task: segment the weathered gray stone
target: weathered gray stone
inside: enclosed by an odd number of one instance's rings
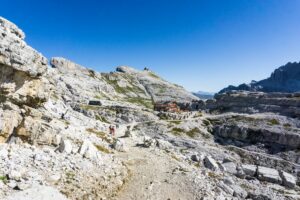
[[[50,176],[49,177],[47,180],[52,183],[56,183],[57,182],[61,179],[61,175],[59,174],[54,174]]]
[[[205,167],[206,167],[214,171],[219,169],[217,162],[210,156],[206,156],[204,159],[204,163]]]
[[[156,144],[156,140],[151,138],[152,137],[149,137],[145,136],[143,142],[144,147],[150,148],[148,147],[154,147]]]
[[[221,181],[222,182],[218,183],[218,186],[224,191],[228,194],[233,195],[234,194],[234,190],[229,186],[225,184]]]
[[[97,158],[97,150],[95,146],[88,140],[85,140],[81,146],[79,150],[79,154],[80,154],[87,158],[93,159]]]
[[[39,76],[47,71],[47,59],[39,53],[30,47],[26,45],[26,43],[22,40],[25,38],[25,34],[15,25],[4,18],[0,17],[0,41],[1,39],[0,48],[0,64],[12,67],[15,70],[24,72],[32,76]]]
[[[280,173],[280,177],[282,178],[282,182],[284,186],[291,188],[294,188],[295,187],[297,182],[297,178],[291,174],[288,173],[281,170]]]
[[[68,154],[70,154],[72,151],[72,146],[71,141],[66,139],[62,139],[58,148],[59,152],[63,153],[64,152]]]
[[[237,173],[236,165],[237,166],[234,162],[225,162],[227,163],[222,163],[222,166],[226,169],[224,170],[232,174],[236,175]]]
[[[256,175],[257,167],[256,165],[249,165],[245,164],[247,165],[242,165],[242,168],[244,172],[247,176],[251,176],[254,177]]]
[[[126,151],[124,142],[120,141],[122,140],[116,139],[112,145],[112,147],[116,150],[121,152],[125,152]]]
[[[167,141],[159,139],[156,139],[156,143],[158,148],[161,149],[166,150],[171,148],[172,146],[172,144]]]
[[[199,156],[195,154],[191,156],[191,160],[197,162],[201,161],[200,160]]]
[[[238,197],[244,199],[246,198],[248,194],[247,191],[238,185],[232,185],[231,187],[234,191],[233,196]]]
[[[280,176],[278,171],[275,169],[259,166],[258,165],[257,171],[258,179],[262,181],[266,181],[268,182],[281,184],[282,180]]]

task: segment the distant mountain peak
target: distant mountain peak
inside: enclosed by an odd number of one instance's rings
[[[234,90],[256,91],[269,92],[296,92],[300,91],[300,62],[290,62],[278,68],[272,72],[271,76],[269,78],[259,81],[251,81],[251,83],[247,84],[244,83],[238,86],[234,86],[230,85],[222,90],[218,93],[222,93]]]

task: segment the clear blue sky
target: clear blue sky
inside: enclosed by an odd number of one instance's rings
[[[141,69],[146,65],[169,81],[183,85],[189,90],[217,91],[230,84],[238,84],[267,77],[276,68],[290,61],[300,61],[300,0],[166,0],[108,0],[104,1],[90,0],[1,0],[0,15],[12,21],[25,31],[27,43],[43,53],[46,57],[61,56],[96,70],[105,72],[114,70],[115,66],[126,65]]]

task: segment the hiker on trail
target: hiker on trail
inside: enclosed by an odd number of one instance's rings
[[[110,125],[109,127],[109,131],[110,135],[112,135],[114,138],[115,134],[115,130],[114,126]]]
[[[112,126],[112,135],[115,136],[115,128],[116,127]]]
[[[128,126],[127,125],[127,130],[125,131],[125,135],[123,136],[127,137],[131,137],[132,136],[131,133],[130,128],[132,127]]]

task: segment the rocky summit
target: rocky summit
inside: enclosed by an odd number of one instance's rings
[[[280,200],[284,199],[293,200],[300,199],[300,95],[296,93],[263,93],[271,90],[271,85],[281,91],[288,87],[290,92],[297,92],[300,80],[296,72],[299,64],[290,64],[275,71],[271,78],[256,84],[265,92],[242,91],[230,92],[216,95],[214,99],[202,100],[187,91],[182,87],[165,80],[149,69],[139,70],[126,66],[118,66],[114,72],[100,73],[61,57],[48,59],[25,43],[25,33],[9,20],[0,17],[0,199],[9,200],[68,200],[110,199],[115,200],[152,200],[169,199],[196,200],[225,199]]]

